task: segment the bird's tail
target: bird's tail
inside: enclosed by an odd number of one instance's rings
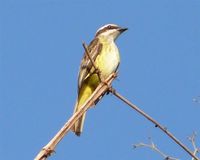
[[[87,82],[86,84],[83,84],[79,91],[78,97],[75,105],[74,113],[75,113],[80,110],[80,106],[81,108],[82,106],[85,102],[92,94],[94,92],[96,85],[95,87],[91,87]],[[85,118],[86,114],[85,112],[75,123],[71,130],[78,136],[80,136],[81,132],[82,132]]]
[[[85,112],[75,123],[73,127],[70,129],[78,136],[80,136],[81,132],[82,132],[85,118],[86,114]],[[77,102],[76,103],[76,104],[74,108],[75,108],[74,111],[74,113],[78,111],[79,110],[79,106]]]

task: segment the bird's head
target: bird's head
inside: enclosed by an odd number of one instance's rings
[[[106,25],[105,25],[98,29],[96,33],[95,37],[103,37],[101,36],[114,40],[116,40],[119,35],[128,29],[129,28],[123,28],[118,26],[114,24],[108,24]]]

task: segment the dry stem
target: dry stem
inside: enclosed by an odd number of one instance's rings
[[[86,54],[91,62],[93,67],[94,67],[95,71],[97,74],[101,82],[105,81],[104,80],[102,76],[101,77],[101,72],[95,64],[95,63],[90,54],[89,55],[89,51],[87,46],[83,41],[83,44],[82,44]]]
[[[179,160],[179,159],[172,157],[166,154],[159,149],[154,143],[151,138],[149,138],[150,142],[150,144],[142,143],[143,142],[136,144],[132,145],[134,146],[134,148],[142,147],[146,147],[151,149],[159,154],[163,157],[164,157],[165,160]]]
[[[157,127],[160,129],[167,135],[176,143],[183,149],[191,156],[195,159],[198,160],[200,159],[189,150],[191,149],[189,149],[179,140],[170,132],[168,131],[166,127],[163,126],[159,123],[146,113],[135,105],[133,104],[124,97],[118,93],[113,89],[110,91],[118,98],[128,105],[133,109],[135,110],[140,114],[153,123]]]
[[[82,44],[86,54],[91,62],[93,66],[95,69],[95,71],[99,71],[95,64],[95,63],[89,53],[89,51],[87,46],[83,41],[83,44]]]
[[[36,157],[35,160],[44,160],[52,154],[50,153],[53,153],[56,146],[62,139],[74,124],[82,115],[84,113],[89,109],[91,105],[92,105],[104,94],[109,90],[111,92],[118,98],[124,102],[139,113],[150,121],[155,124],[155,126],[159,128],[165,133],[180,146],[189,154],[194,158],[194,159],[199,160],[197,156],[194,154],[183,144],[172,134],[164,127],[147,114],[118,93],[113,89],[111,87],[111,83],[114,79],[116,76],[116,74],[114,73],[108,77],[105,81],[100,83],[97,88],[87,101],[82,105],[81,109],[74,114],[55,136],[39,153]],[[83,46],[87,55],[88,56],[100,79],[101,80],[100,72],[97,67],[96,67],[94,62],[90,56],[89,52],[88,51],[87,47],[83,42]]]
[[[200,148],[197,147],[196,143],[196,139],[197,133],[195,132],[189,137],[188,138],[188,139],[192,144],[194,150],[193,153],[194,155],[198,155],[196,154],[200,152]],[[194,158],[191,159],[194,160]]]
[[[91,106],[104,94],[108,91],[109,87],[109,86],[116,76],[115,73],[112,73],[106,80],[106,85],[104,82],[100,83],[94,92],[90,97],[82,106],[77,112],[73,114],[73,115],[64,125],[61,129],[53,138],[47,145],[43,147],[43,148],[38,154],[35,158],[35,160],[44,160],[51,155],[54,151],[56,147],[56,146],[62,139],[70,130],[71,128],[75,123],[90,107]]]

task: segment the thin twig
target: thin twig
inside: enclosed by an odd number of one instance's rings
[[[90,54],[89,55],[89,51],[87,45],[83,42],[82,44],[86,54],[92,64],[93,68],[94,66],[95,72],[98,76],[101,82],[103,82],[104,81],[101,75],[101,72],[95,64],[95,63]]]
[[[43,148],[38,154],[35,158],[35,160],[44,160],[51,155],[54,151],[57,145],[70,130],[71,128],[75,123],[90,107],[103,95],[108,91],[109,87],[110,86],[112,82],[116,77],[115,73],[112,73],[106,80],[106,84],[102,82],[103,83],[100,83],[96,89],[90,97],[80,108],[77,112],[73,114],[71,118],[67,121],[57,134],[53,137],[51,141],[45,146]]]
[[[151,149],[159,154],[163,157],[164,157],[165,160],[179,160],[179,159],[172,157],[166,154],[159,149],[154,143],[151,138],[149,138],[150,142],[150,144],[142,143],[134,144],[134,146],[133,144],[134,148],[142,147],[146,147]]]
[[[197,133],[195,132],[190,136],[189,135],[188,139],[192,144],[194,150],[193,153],[194,155],[198,155],[196,154],[199,153],[200,149],[197,147],[196,143],[196,139]],[[194,158],[191,159],[194,160]]]
[[[98,70],[98,69],[95,64],[95,63],[89,53],[89,51],[87,45],[83,42],[82,44],[86,54],[91,62],[96,71]]]
[[[150,121],[155,124],[155,126],[159,128],[166,134],[175,142],[183,149],[191,156],[195,159],[198,160],[200,159],[189,150],[191,149],[189,149],[179,140],[171,133],[168,131],[166,127],[164,127],[150,116],[142,110],[135,105],[133,104],[124,97],[117,92],[113,89],[112,89],[110,90],[113,94],[114,95],[128,105],[133,109],[137,111],[140,114]]]

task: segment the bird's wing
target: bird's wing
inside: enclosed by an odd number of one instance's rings
[[[92,67],[93,67],[91,62],[89,58],[85,52],[84,55],[82,59],[79,72],[78,81],[78,91],[81,87],[83,82],[88,76],[91,72]],[[90,56],[93,60],[95,63],[96,58],[100,53],[102,49],[102,45],[99,40],[100,39],[96,38],[89,44],[88,49]]]

